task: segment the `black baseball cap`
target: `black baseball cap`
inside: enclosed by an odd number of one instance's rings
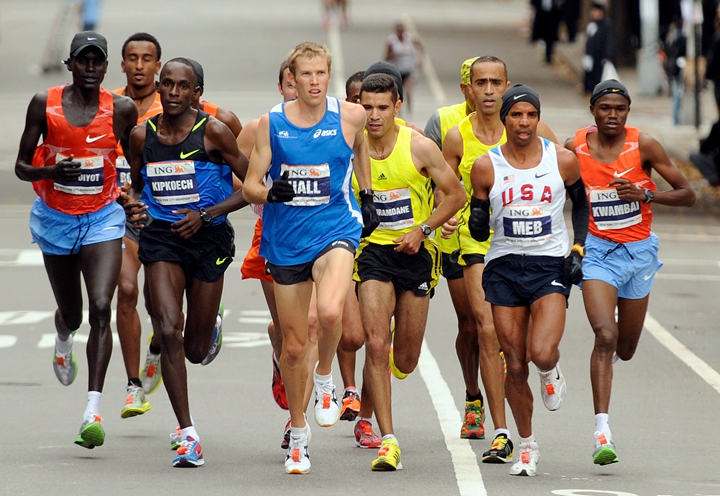
[[[400,101],[403,101],[403,87],[401,74],[395,66],[385,61],[380,61],[371,65],[364,73],[364,79],[373,74],[385,74],[394,78],[398,90],[398,94]]]
[[[97,32],[91,31],[84,31],[76,34],[73,38],[70,48],[70,57],[76,57],[83,49],[90,47],[95,47],[99,49],[107,59],[108,50],[106,38]]]
[[[627,88],[620,82],[614,79],[608,79],[597,84],[594,89],[589,104],[594,105],[597,100],[601,97],[608,94],[619,94],[628,100],[628,104],[631,104],[631,100]]]

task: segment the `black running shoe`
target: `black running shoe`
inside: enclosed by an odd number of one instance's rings
[[[491,449],[483,453],[482,458],[482,463],[507,463],[512,460],[514,449],[512,441],[504,434],[500,434],[495,437],[491,446]]]

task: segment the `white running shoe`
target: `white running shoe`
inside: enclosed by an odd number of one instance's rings
[[[162,380],[161,367],[161,354],[153,355],[148,348],[146,357],[146,361],[143,368],[140,372],[140,378],[143,390],[145,394],[150,394],[156,391],[160,385]],[[148,342],[152,341],[152,333],[151,335]]]
[[[558,363],[553,369],[546,373],[539,373],[541,385],[541,394],[543,402],[546,408],[551,411],[555,411],[560,408],[566,395],[566,387],[565,380]]]
[[[308,474],[310,470],[311,466],[308,447],[311,439],[311,431],[309,426],[306,422],[307,434],[296,437],[291,435],[285,462],[285,470],[287,474]]]
[[[532,442],[530,443],[522,443],[518,446],[519,458],[517,462],[513,464],[510,470],[510,475],[523,476],[536,476],[537,464],[539,460],[539,450],[536,442]]]
[[[314,415],[317,424],[322,427],[329,427],[335,425],[339,419],[341,410],[335,392],[336,388],[332,381],[322,385],[315,381],[314,387],[315,397]]]

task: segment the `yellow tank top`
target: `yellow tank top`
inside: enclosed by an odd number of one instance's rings
[[[391,154],[383,160],[371,159],[372,185],[374,192],[374,200],[380,221],[380,225],[365,241],[383,245],[395,244],[394,240],[409,232],[431,215],[432,207],[432,192],[430,179],[422,175],[414,165],[411,153],[411,142],[413,130],[407,127],[399,126],[397,140]]]
[[[467,117],[467,111],[466,102],[461,102],[463,103],[439,108],[438,113],[440,120],[441,142],[444,146],[444,140],[449,130],[465,118]]]
[[[460,238],[463,238],[461,242],[461,250],[466,253],[468,245],[473,246],[473,253],[478,253],[485,254],[489,248],[492,235],[491,229],[491,236],[486,242],[478,242],[473,239],[469,231],[468,224],[470,213],[469,203],[473,192],[471,180],[471,173],[472,167],[477,158],[483,155],[493,148],[506,142],[506,133],[504,129],[501,139],[496,143],[491,145],[487,145],[479,141],[474,133],[470,117],[475,114],[472,114],[461,121],[458,125],[458,129],[461,135],[463,143],[463,155],[459,166],[459,170],[464,187],[466,191],[466,203],[461,212],[458,231]]]

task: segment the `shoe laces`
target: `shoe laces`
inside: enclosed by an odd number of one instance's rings
[[[189,452],[191,447],[196,443],[195,439],[190,436],[188,436],[188,437],[182,440],[179,445],[177,452],[179,455],[183,455],[188,453]]]
[[[72,364],[72,351],[70,351],[66,353],[57,354],[56,352],[56,363],[61,367],[65,368],[69,368]]]
[[[502,450],[506,447],[508,440],[506,437],[501,437],[499,436],[494,439],[492,444],[491,447],[492,450]]]

